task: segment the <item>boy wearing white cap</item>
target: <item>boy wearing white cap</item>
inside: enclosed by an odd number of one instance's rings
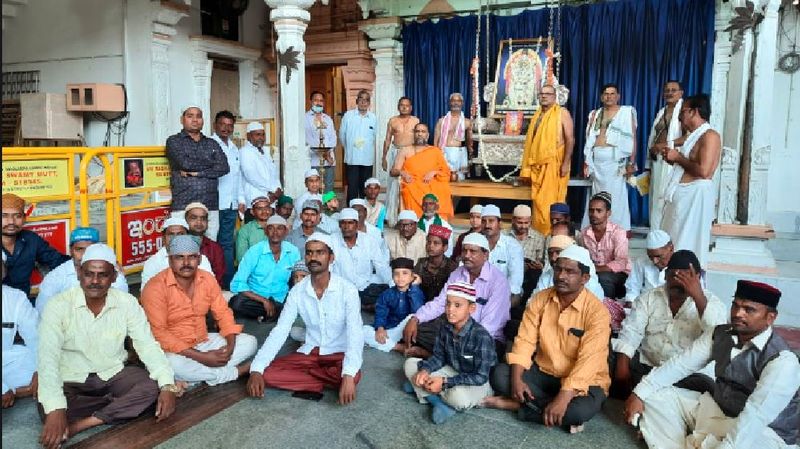
[[[373,177],[366,180],[364,184],[364,197],[365,195],[367,214],[366,221],[377,227],[379,230],[383,231],[384,225],[387,217],[387,208],[382,202],[377,199],[381,190],[381,182],[376,178]]]
[[[426,234],[418,228],[418,222],[419,218],[416,213],[410,210],[402,210],[398,216],[397,229],[398,233],[390,233],[386,235],[386,243],[389,249],[390,256],[391,260],[400,257],[405,257],[413,260],[415,265],[420,258],[426,257]]]
[[[141,289],[143,289],[151,278],[169,267],[167,248],[171,239],[175,236],[188,234],[189,226],[184,217],[171,217],[164,222],[162,229],[163,241],[163,245],[158,251],[145,261],[141,275]],[[213,270],[208,260],[205,256],[201,256],[199,268],[214,274]]]
[[[24,291],[2,284],[2,319],[3,323],[2,336],[2,407],[7,408],[13,406],[15,399],[33,394],[38,386],[38,377],[36,372],[38,343],[38,330],[39,316]],[[6,275],[6,254],[2,251],[2,278]],[[25,344],[15,344],[15,337],[18,332]]]
[[[630,274],[625,283],[626,294],[625,295],[625,301],[633,302],[640,294],[657,287],[662,286],[665,282],[665,270],[674,251],[674,247],[669,235],[665,231],[656,229],[651,231],[647,234],[646,243],[647,257],[639,257],[633,260],[632,266]]]
[[[249,123],[247,127],[247,142],[241,149],[242,190],[245,204],[249,203],[255,198],[261,196],[267,196],[272,204],[283,194],[277,166],[272,159],[270,146],[265,146],[266,136],[263,125],[257,121]]]
[[[318,200],[321,204],[323,195],[322,186],[322,181],[319,173],[317,169],[311,168],[304,173],[304,182],[306,189],[306,191],[299,195],[294,205],[295,209],[295,214],[299,217],[302,212],[303,204],[309,200]],[[295,220],[295,228],[298,228],[297,221],[299,220]]]

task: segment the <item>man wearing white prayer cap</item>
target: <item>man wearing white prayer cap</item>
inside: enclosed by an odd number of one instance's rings
[[[382,185],[379,179],[373,177],[366,180],[364,184],[364,195],[366,202],[367,215],[366,220],[369,223],[375,226],[382,232],[384,228],[384,223],[387,219],[387,207],[377,198],[380,194]]]
[[[350,201],[349,206],[357,211],[359,219],[358,228],[359,231],[365,233],[370,237],[375,239],[380,245],[385,252],[388,260],[388,249],[386,246],[383,236],[382,230],[372,224],[368,220],[368,203],[366,199],[359,198],[355,198]]]
[[[419,259],[427,256],[425,247],[426,243],[426,236],[425,232],[418,228],[418,224],[419,218],[413,210],[403,210],[398,214],[397,229],[398,233],[389,233],[386,237],[386,243],[389,249],[390,256],[391,260],[400,257],[405,257],[411,259],[416,264]]]
[[[482,222],[482,212],[483,206],[479,204],[474,204],[469,211],[469,223],[470,229],[466,232],[460,234],[456,240],[452,253],[452,259],[457,262],[460,261],[460,257],[464,238],[471,233],[479,233],[483,231]]]
[[[163,236],[163,246],[154,254],[145,260],[141,276],[141,289],[143,289],[151,278],[169,267],[168,254],[167,249],[172,238],[178,235],[184,235],[188,234],[189,226],[186,220],[183,216],[177,217],[174,216],[164,221],[161,231]],[[199,268],[214,273],[209,261],[205,256],[201,256]]]
[[[273,204],[283,193],[277,165],[273,162],[270,145],[266,145],[266,133],[262,124],[256,120],[247,125],[247,141],[240,151],[240,163],[242,176],[241,180],[244,204],[249,204],[255,198],[262,196],[267,196]]]
[[[647,234],[646,243],[647,256],[641,256],[633,260],[631,272],[625,283],[626,294],[625,301],[633,302],[639,295],[649,290],[664,285],[665,281],[665,270],[674,251],[674,247],[669,235],[664,230],[652,230]]]
[[[482,220],[483,234],[488,240],[490,253],[489,262],[496,267],[507,277],[512,295],[511,299],[512,307],[517,307],[521,305],[522,284],[525,272],[524,252],[522,246],[514,237],[501,232],[501,211],[495,204],[489,204],[482,207]]]

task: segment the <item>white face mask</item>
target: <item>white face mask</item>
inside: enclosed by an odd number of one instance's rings
[[[320,113],[323,111],[323,107],[318,105],[315,105],[311,108],[314,113]]]

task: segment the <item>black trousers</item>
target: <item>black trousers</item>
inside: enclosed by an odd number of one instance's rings
[[[542,412],[550,402],[554,399],[561,389],[561,379],[541,372],[535,362],[531,368],[523,373],[523,380],[533,394],[535,399],[527,403],[519,409],[518,416],[523,420],[543,423]],[[562,427],[568,428],[570,426],[584,424],[600,411],[602,405],[606,398],[604,391],[598,386],[590,386],[586,396],[576,396],[570,401],[562,421]],[[492,387],[497,394],[511,398],[511,372],[510,365],[503,363],[496,366],[493,371],[490,379]]]
[[[256,319],[262,317],[266,317],[266,312],[262,303],[247,297],[241,294],[238,294],[231,298],[229,305],[233,311],[235,316],[239,318],[251,318]],[[267,299],[270,300],[277,310],[277,315],[272,318],[276,320],[283,308],[283,304],[275,301],[271,298]]]
[[[624,297],[626,292],[625,287],[625,282],[628,276],[625,272],[598,272],[597,274],[599,282],[603,290],[606,297],[615,299]]]
[[[373,168],[372,166],[355,165],[347,165],[346,166],[345,174],[347,183],[347,205],[342,207],[349,207],[350,200],[357,198],[364,198],[364,182],[372,176]]]

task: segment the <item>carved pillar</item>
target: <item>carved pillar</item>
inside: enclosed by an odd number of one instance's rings
[[[304,191],[304,172],[310,168],[310,156],[306,149],[304,129],[305,81],[305,44],[303,36],[311,16],[307,10],[315,0],[264,0],[271,9],[270,17],[278,36],[276,43],[277,53],[283,53],[290,49],[297,52],[298,65],[296,69],[291,69],[291,76],[287,82],[287,67],[281,65],[278,78],[280,97],[281,132],[284,175],[284,189],[288,195],[296,197]]]
[[[714,62],[712,76],[711,106],[712,112],[710,123],[722,136],[723,146],[719,174],[716,180],[719,193],[718,200],[717,219],[718,223],[729,224],[735,223],[737,206],[738,178],[738,172],[740,155],[739,148],[741,140],[741,132],[740,127],[743,117],[743,104],[726,114],[728,100],[738,103],[741,94],[729,97],[728,90],[732,59],[731,51],[732,45],[730,32],[724,31],[732,15],[732,8],[729,3],[717,1],[715,28]],[[735,122],[737,126],[728,126],[727,122]],[[749,51],[740,50],[741,54],[747,53],[749,56]],[[742,62],[740,56],[739,65],[740,71]]]
[[[210,109],[211,80],[213,65],[213,61],[208,58],[208,53],[203,49],[196,45],[191,55],[193,91],[194,93],[193,99],[194,104],[202,110],[205,118],[202,132],[206,135],[210,135],[211,124],[212,120],[210,118],[212,113]]]
[[[172,38],[176,33],[174,26],[184,17],[188,17],[189,8],[170,3],[152,3],[154,11],[151,46],[152,64],[151,68],[152,78],[152,98],[154,125],[153,130],[153,142],[164,143],[170,134],[170,125],[176,122],[177,118],[170,116],[170,76],[168,52],[172,42]]]
[[[257,78],[259,74],[257,69],[255,61],[247,60],[239,61],[239,97],[240,101],[239,110],[240,115],[244,118],[259,118],[255,116],[255,103],[257,88],[258,90]]]
[[[383,151],[383,144],[386,134],[386,125],[391,117],[397,114],[397,101],[404,93],[403,78],[403,55],[401,42],[398,40],[402,26],[402,21],[396,17],[366,20],[360,23],[359,29],[365,32],[372,40],[369,44],[375,63],[375,91],[372,102],[374,106],[378,124],[376,152],[376,175],[384,185],[388,185],[388,171],[383,170],[382,163]]]

